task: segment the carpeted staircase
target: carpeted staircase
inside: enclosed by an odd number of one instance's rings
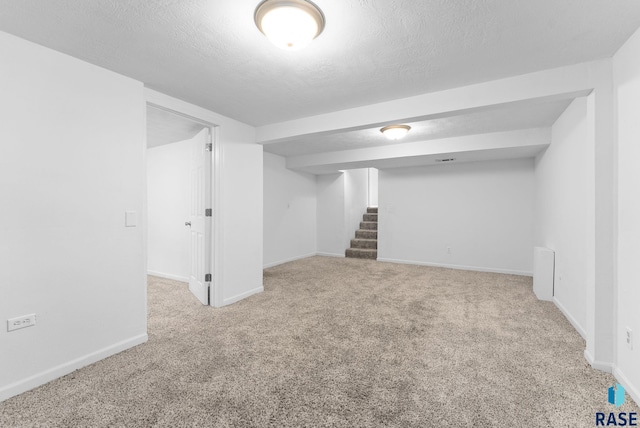
[[[377,260],[377,240],[378,218],[378,208],[373,208],[369,207],[366,214],[363,215],[363,220],[360,224],[360,229],[355,232],[355,239],[351,239],[351,248],[345,250],[345,257]]]

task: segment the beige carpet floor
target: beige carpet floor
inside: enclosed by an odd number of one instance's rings
[[[313,257],[264,270],[265,292],[221,309],[200,306],[182,283],[151,277],[149,281],[149,342],[80,370],[0,404],[0,427],[192,427],[594,427],[596,413],[616,410],[606,402],[607,388],[615,382],[613,376],[591,369],[583,359],[584,342],[553,304],[535,300],[531,279],[526,277],[391,264],[365,260]],[[640,411],[629,397],[619,411]]]

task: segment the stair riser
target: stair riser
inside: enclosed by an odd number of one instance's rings
[[[353,258],[368,259],[376,260],[377,258],[377,251],[360,251],[357,249],[347,249],[345,253],[345,256],[349,258]]]
[[[378,214],[364,214],[363,217],[363,221],[367,221],[376,222],[378,221]]]
[[[369,240],[364,240],[355,239],[351,240],[351,248],[372,249],[377,249],[377,241]]]
[[[367,207],[367,213],[378,213],[378,209],[377,207],[373,208],[369,207],[368,209]]]
[[[377,231],[369,230],[360,230],[356,231],[355,236],[358,239],[377,239]]]
[[[361,222],[360,225],[360,229],[369,230],[377,230],[378,226],[377,222]]]

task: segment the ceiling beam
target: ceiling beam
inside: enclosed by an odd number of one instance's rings
[[[563,67],[467,86],[374,104],[283,122],[256,127],[256,143],[267,144],[286,141],[293,141],[303,135],[323,135],[377,127],[395,123],[418,121],[469,113],[499,106],[507,106],[512,103],[529,102],[542,102],[574,98],[588,95],[596,85],[594,76],[610,60],[606,59]]]
[[[473,135],[384,146],[363,149],[347,150],[316,154],[291,157],[286,159],[286,168],[319,174],[329,173],[344,169],[371,167],[384,168],[433,164],[437,163],[437,159],[455,157],[457,161],[470,161],[474,160],[523,157],[531,157],[548,146],[551,140],[551,132],[549,128],[538,128],[533,129]]]

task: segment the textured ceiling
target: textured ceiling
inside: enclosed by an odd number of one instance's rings
[[[323,113],[610,56],[640,25],[640,1],[634,0],[315,0],[327,17],[327,27],[320,37],[303,51],[287,52],[272,46],[254,26],[253,13],[259,0],[3,0],[0,4],[0,29],[145,82],[147,86],[253,125],[262,125]]]
[[[206,126],[165,110],[152,107],[147,107],[147,147],[149,148],[182,141],[192,138]]]
[[[289,141],[267,144],[263,145],[265,151],[287,157],[345,150],[383,146],[454,137],[459,136],[535,128],[546,128],[552,125],[573,100],[563,99],[558,101],[548,102],[527,102],[516,105],[500,106],[472,113],[444,117],[425,121],[408,123],[412,128],[404,139],[394,142],[390,141],[380,132],[379,128],[367,129],[319,136],[313,135],[302,136]]]

